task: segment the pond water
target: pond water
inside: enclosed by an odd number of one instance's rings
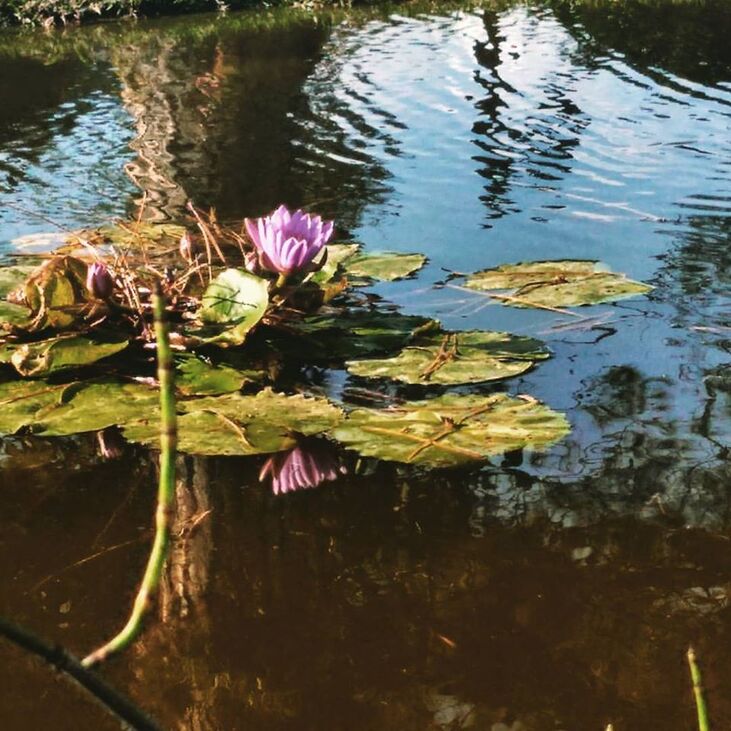
[[[512,453],[479,469],[423,472],[341,456],[348,473],[320,488],[279,496],[257,478],[263,459],[179,458],[178,538],[166,572],[158,615],[135,648],[106,665],[103,674],[170,729],[451,729],[532,730],[693,728],[694,714],[684,654],[690,641],[698,647],[716,728],[731,725],[731,544],[729,349],[731,341],[731,10],[726,3],[501,3],[487,6],[438,3],[315,15],[276,11],[104,25],[56,33],[0,36],[0,253],[18,251],[27,237],[135,214],[144,190],[146,218],[180,221],[188,199],[230,220],[266,212],[281,202],[310,207],[338,221],[339,233],[375,250],[422,251],[430,262],[418,278],[373,288],[407,312],[434,316],[453,329],[502,329],[545,339],[554,357],[526,375],[482,390],[531,394],[568,416],[573,432],[545,454]],[[145,562],[156,482],[156,455],[128,445],[116,459],[103,459],[93,435],[61,440],[5,438],[0,453],[0,611],[78,653],[88,651],[121,626]],[[655,286],[649,296],[591,309],[592,320],[577,328],[557,313],[501,308],[452,289],[431,287],[451,271],[470,271],[507,262],[551,258],[593,258]],[[114,729],[117,724],[47,669],[2,645],[0,720],[3,729]],[[339,396],[370,385],[335,373],[318,385]]]

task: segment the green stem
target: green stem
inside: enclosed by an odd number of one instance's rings
[[[48,644],[30,632],[0,616],[0,635],[22,649],[43,659],[50,665],[75,681],[101,703],[103,707],[115,715],[124,722],[125,728],[130,728],[136,731],[162,731],[160,727],[143,711],[105,682],[92,671],[82,666],[79,660],[61,647]]]
[[[287,282],[288,276],[284,273],[280,273],[276,281],[274,286],[275,290],[279,290],[283,288]]]
[[[142,619],[159,584],[169,544],[175,493],[175,457],[177,436],[173,365],[167,325],[165,319],[165,301],[158,285],[153,297],[153,307],[157,345],[158,377],[160,388],[161,428],[161,450],[155,537],[143,578],[127,622],[117,635],[82,660],[83,667],[90,667],[104,661],[108,656],[125,648],[133,642],[141,631]]]
[[[699,731],[710,731],[710,724],[708,716],[708,712],[704,695],[701,672],[696,660],[695,650],[690,646],[687,652],[687,657],[692,683],[693,690],[697,712]]]

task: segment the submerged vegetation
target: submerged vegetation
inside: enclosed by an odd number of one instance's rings
[[[153,290],[162,288],[168,301],[178,389],[179,451],[211,456],[271,454],[296,450],[290,460],[272,460],[262,474],[271,474],[277,492],[317,484],[336,475],[339,468],[326,460],[319,466],[309,438],[322,436],[364,456],[434,468],[482,461],[511,450],[547,448],[569,432],[565,417],[527,395],[452,393],[444,389],[498,381],[522,374],[551,355],[540,341],[503,332],[449,332],[433,319],[403,315],[367,292],[368,285],[413,277],[427,261],[420,253],[364,252],[357,243],[331,243],[334,222],[281,206],[271,214],[230,228],[220,224],[213,212],[206,214],[190,206],[191,228],[132,221],[70,235],[56,252],[38,261],[20,256],[0,272],[0,294],[4,295],[0,357],[6,378],[0,385],[0,432],[58,436],[119,427],[128,441],[157,446],[159,413],[154,376]],[[504,306],[538,307],[576,318],[571,308],[646,293],[650,288],[591,262],[555,261],[511,265],[467,275],[452,273],[437,287],[455,287]],[[370,405],[356,409],[329,399],[311,381],[326,382],[331,370],[345,370],[357,379],[368,379]],[[414,401],[400,397],[398,383],[409,384]]]

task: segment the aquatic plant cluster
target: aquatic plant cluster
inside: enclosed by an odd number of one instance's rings
[[[403,314],[367,291],[369,285],[412,277],[427,263],[421,253],[365,252],[356,242],[333,243],[334,223],[316,215],[280,206],[269,215],[224,228],[215,217],[189,206],[191,227],[131,221],[71,234],[52,254],[19,256],[0,271],[0,365],[0,433],[52,436],[120,429],[126,440],[155,447],[159,444],[159,419],[154,366],[155,337],[152,322],[152,292],[160,286],[167,300],[176,375],[179,451],[207,455],[272,455],[261,471],[281,493],[335,479],[344,469],[336,457],[322,451],[323,444],[338,444],[361,455],[434,469],[484,461],[510,450],[547,448],[569,432],[566,418],[529,396],[467,393],[465,387],[521,375],[551,355],[538,339],[491,331],[449,332],[433,319]],[[540,308],[571,315],[567,309],[646,293],[650,287],[609,271],[593,260],[518,263],[452,277],[436,286],[456,286],[504,306]],[[328,369],[343,370],[368,393],[369,406],[333,402],[303,374],[319,373],[321,382]],[[400,399],[399,383],[420,389],[418,400]]]

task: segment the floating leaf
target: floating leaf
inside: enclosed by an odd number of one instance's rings
[[[30,324],[29,309],[23,306],[3,301],[0,301],[0,327],[5,326],[6,329],[11,329],[7,326],[24,327]]]
[[[36,413],[45,407],[58,403],[59,396],[64,387],[37,381],[13,381],[0,384],[0,434],[13,434],[34,422]]]
[[[24,284],[26,280],[36,268],[31,266],[9,266],[0,268],[0,298],[4,299],[12,292],[18,289]]]
[[[335,276],[341,264],[352,257],[360,250],[360,244],[330,244],[326,246],[327,258],[325,265],[319,271],[314,273],[310,280],[318,284],[325,284],[331,281]]]
[[[185,395],[212,395],[228,393],[238,391],[246,384],[261,379],[261,374],[256,371],[241,371],[225,365],[214,365],[194,356],[185,356],[177,359],[176,370],[176,388]]]
[[[63,245],[66,240],[66,234],[61,231],[55,231],[53,232],[44,232],[26,235],[15,238],[10,242],[11,249],[17,251],[21,251],[26,254],[31,252],[38,253],[43,253],[52,251]]]
[[[134,247],[147,247],[151,246],[160,247],[177,247],[179,241],[186,229],[181,225],[153,223],[141,221],[121,221],[114,225],[108,226],[92,231],[82,231],[68,238],[69,243],[73,243],[81,239],[93,241],[98,244],[100,238],[105,243],[114,245],[121,248]]]
[[[291,448],[296,444],[295,434],[314,435],[332,428],[342,419],[342,411],[324,398],[309,398],[299,395],[289,396],[265,389],[253,396],[237,394],[183,401],[178,405],[183,412],[178,421],[178,447],[181,452],[212,455],[243,455],[275,452]],[[128,440],[155,445],[159,443],[159,426],[156,421],[147,419],[123,426]]]
[[[347,275],[383,281],[394,281],[409,276],[423,267],[427,260],[423,254],[406,254],[395,252],[382,252],[384,253],[363,254],[347,259],[344,266]]]
[[[14,381],[0,384],[0,433],[13,434],[23,428],[47,436],[61,436],[102,429],[112,425],[139,418],[142,412],[157,422],[159,418],[157,390],[139,384],[108,381],[81,383],[55,384],[39,381]]]
[[[350,413],[347,419],[330,432],[331,436],[364,456],[432,467],[444,467],[478,461],[516,449],[543,449],[565,436],[570,431],[565,417],[532,399],[511,397],[504,394],[496,394],[488,397],[447,394],[427,401],[408,402],[389,410],[357,409]]]
[[[416,334],[438,328],[438,322],[426,318],[379,310],[337,310],[339,311],[309,317],[295,325],[296,330],[307,337],[307,352],[310,357],[319,357],[331,360],[393,352],[408,343]],[[298,344],[298,349],[302,351],[302,346]]]
[[[209,341],[235,345],[243,343],[247,334],[261,319],[265,313],[269,301],[267,281],[240,269],[227,269],[211,282],[203,295],[199,312],[202,322],[213,323],[229,326]]]
[[[604,303],[646,293],[653,287],[627,278],[622,274],[612,273],[603,265],[596,261],[557,260],[523,263],[502,266],[474,273],[467,278],[465,285],[469,288],[481,291],[507,291],[511,299],[505,298],[505,304],[516,306],[538,306],[556,308]]]
[[[350,361],[346,364],[348,371],[354,375],[366,377],[384,377],[412,384],[429,384],[452,385],[497,380],[515,376],[529,370],[536,361],[550,357],[541,341],[526,337],[520,337],[501,332],[470,331],[457,333],[438,333],[422,336],[394,357],[386,359],[374,359]]]
[[[111,381],[96,382],[78,383],[68,385],[58,394],[57,403],[51,408],[39,411],[36,415],[33,427],[34,433],[40,433],[46,436],[59,436],[99,430],[114,425],[120,425],[132,420],[139,419],[142,412],[159,424],[158,389],[135,383],[122,383]]]
[[[44,376],[57,371],[88,365],[115,354],[125,349],[128,344],[128,340],[118,340],[111,342],[98,341],[82,336],[61,336],[40,341],[20,344],[8,343],[0,346],[0,362],[10,362],[23,377]]]
[[[87,269],[87,265],[82,261],[70,256],[56,256],[35,269],[26,280],[23,289],[24,300],[30,309],[33,319],[30,328],[38,330],[48,327],[65,328],[74,324],[77,320],[81,305],[87,304],[89,299],[85,284]]]

